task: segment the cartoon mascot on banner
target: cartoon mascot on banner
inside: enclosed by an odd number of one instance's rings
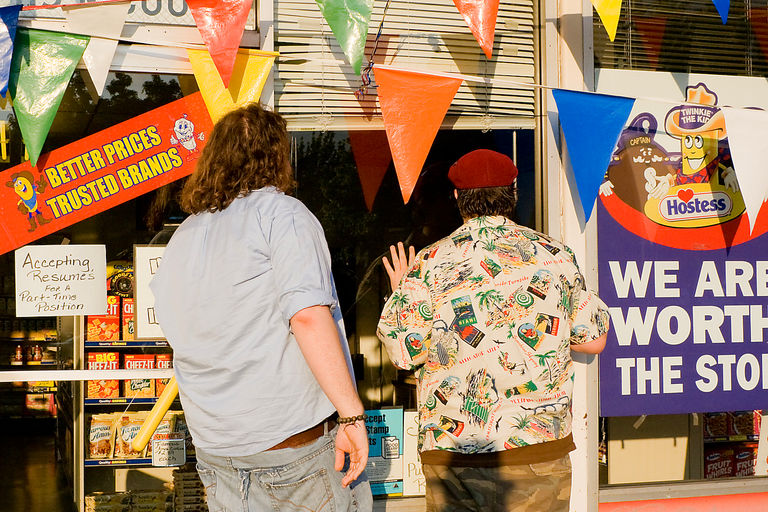
[[[29,171],[25,170],[11,174],[11,181],[6,182],[6,186],[13,188],[20,199],[17,204],[20,212],[27,215],[30,224],[29,233],[34,231],[39,227],[52,221],[49,219],[45,219],[39,208],[38,194],[43,194],[47,185],[46,181],[42,176],[36,183],[33,174]]]
[[[608,196],[614,193],[629,206],[643,213],[654,222],[672,227],[697,227],[727,221],[741,214],[744,208],[735,172],[731,164],[724,115],[721,109],[717,107],[717,95],[700,82],[686,89],[687,104],[672,108],[666,115],[664,126],[667,136],[679,140],[680,153],[668,152],[654,139],[658,123],[651,113],[639,113],[622,133],[606,175],[606,179],[600,188],[601,195]]]

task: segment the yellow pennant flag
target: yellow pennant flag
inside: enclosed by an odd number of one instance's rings
[[[622,0],[592,0],[592,3],[600,18],[609,36],[610,41],[614,41],[616,35],[617,27],[622,5]]]
[[[188,54],[195,78],[210,115],[214,123],[230,110],[245,104],[259,100],[261,93],[275,59],[278,53],[249,49],[239,49],[235,59],[235,63],[228,88],[225,88],[219,73],[208,51],[204,50],[187,49]]]

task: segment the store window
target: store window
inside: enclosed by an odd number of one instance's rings
[[[600,482],[603,490],[626,484],[743,479],[765,473],[765,454],[758,460],[762,408],[767,407],[761,395],[764,351],[758,342],[764,340],[758,317],[763,314],[763,301],[745,288],[719,294],[702,289],[705,269],[711,267],[724,279],[737,260],[753,270],[758,266],[766,239],[761,229],[736,235],[739,222],[746,222],[741,191],[726,183],[733,166],[725,123],[712,132],[713,123],[723,122],[722,104],[765,108],[765,77],[768,72],[768,4],[764,1],[731,1],[726,25],[712,2],[657,0],[624,0],[615,42],[610,42],[596,13],[594,17],[594,53],[598,91],[638,98],[620,136],[598,200],[598,259],[601,295],[612,309],[612,329],[607,350],[600,358]],[[687,194],[721,194],[733,207],[728,211],[684,221],[674,213],[674,197],[687,205]],[[685,101],[697,103],[694,118],[686,117]],[[734,307],[751,313],[730,321]],[[702,168],[708,177],[698,181],[689,177]],[[704,146],[701,162],[691,152]],[[720,365],[733,356],[733,367]],[[653,102],[653,98],[669,98],[668,102]],[[708,494],[703,486],[692,493]],[[715,319],[723,312],[723,323]],[[614,85],[601,89],[610,80]]]
[[[366,207],[355,158],[355,145],[348,132],[339,131],[317,132],[294,132],[294,166],[298,184],[297,195],[319,219],[324,228],[332,257],[334,275],[344,315],[345,326],[352,351],[356,356],[356,371],[361,396],[368,408],[395,405],[415,409],[415,383],[410,372],[396,371],[375,334],[376,325],[390,287],[380,260],[389,253],[389,245],[401,241],[420,249],[449,234],[462,224],[453,196],[453,188],[447,177],[448,168],[462,155],[476,148],[490,148],[516,158],[519,169],[517,222],[533,227],[536,203],[533,130],[441,130],[437,135],[410,201],[404,205],[393,164],[389,165],[369,213]],[[386,138],[378,137],[381,142],[380,152],[389,153]]]
[[[693,0],[624,0],[615,39],[612,43],[596,12],[593,18],[595,68],[650,70],[681,73],[707,73],[742,76],[765,76],[768,72],[768,3],[764,0],[733,0],[727,8],[727,23],[724,24],[714,2]]]
[[[83,507],[83,495],[93,492],[130,488],[157,490],[170,476],[161,477],[142,471],[132,471],[125,466],[108,469],[89,466],[87,460],[101,455],[92,451],[89,441],[93,420],[123,412],[134,413],[152,407],[124,401],[100,404],[96,395],[89,395],[91,382],[0,382],[0,449],[5,454],[0,459],[0,473],[13,476],[0,483],[3,509],[70,511],[74,501]],[[161,346],[124,346],[129,327],[120,323],[124,316],[120,308],[129,303],[132,295],[130,271],[135,244],[147,244],[166,223],[180,222],[180,212],[171,200],[173,184],[129,201],[35,241],[33,245],[96,244],[105,245],[108,273],[112,278],[109,298],[116,306],[100,324],[117,326],[109,329],[109,338],[96,338],[96,332],[88,332],[84,317],[16,317],[13,250],[0,256],[0,370],[27,372],[43,369],[84,369],[96,354],[116,353],[118,367],[123,368],[129,359],[158,362],[168,359],[169,348]],[[110,72],[101,98],[90,95],[84,79],[84,71],[76,71],[71,79],[42,150],[44,154],[195,92],[197,88],[193,77],[184,75]],[[5,159],[0,163],[0,171],[21,164],[26,158],[20,131],[11,106],[6,104],[0,114],[0,142]],[[151,387],[152,400],[159,389],[152,378]],[[114,381],[119,391],[125,389],[126,383]]]
[[[362,396],[367,407],[395,406],[415,408],[415,383],[409,373],[395,371],[374,333],[389,286],[380,260],[391,244],[401,240],[419,249],[450,233],[461,224],[446,174],[453,161],[476,148],[492,148],[515,159],[519,168],[517,222],[534,227],[538,207],[534,162],[534,137],[532,129],[504,130],[441,130],[436,138],[410,201],[404,205],[393,163],[389,165],[369,210],[366,206],[350,134],[342,131],[293,132],[293,162],[298,186],[295,194],[313,211],[323,225],[333,258],[333,268]],[[151,407],[151,401],[160,391],[161,382],[155,382],[145,401],[128,398],[126,381],[93,387],[90,382],[17,382],[0,385],[0,419],[5,456],[0,463],[4,475],[14,467],[45,467],[39,472],[24,471],[25,481],[14,480],[11,488],[0,483],[5,505],[12,510],[31,499],[24,489],[45,489],[48,510],[69,510],[73,500],[82,506],[87,495],[131,489],[158,489],[172,479],[168,470],[147,467],[146,457],[138,458],[91,440],[101,428],[113,428],[117,414],[129,423]],[[115,316],[102,324],[117,323],[116,332],[89,332],[89,318],[75,317],[18,318],[14,308],[14,255],[12,251],[0,256],[0,337],[0,369],[26,371],[36,368],[84,369],[91,359],[115,354],[121,369],[129,360],[152,359],[158,366],[170,349],[162,344],[126,345],[122,311],[131,293],[111,294],[119,306]],[[80,70],[73,75],[42,152],[54,150],[197,91],[191,76],[118,72],[110,74],[102,98],[91,97]],[[184,217],[173,199],[180,185],[179,181],[34,241],[34,245],[104,244],[109,267],[116,275],[132,265],[134,245],[148,244],[161,233],[169,233]],[[4,109],[6,162],[0,164],[1,171],[24,161],[25,149],[11,107]],[[385,136],[376,151],[389,153]]]

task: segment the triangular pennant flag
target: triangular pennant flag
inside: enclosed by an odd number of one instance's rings
[[[404,201],[408,202],[436,134],[455,95],[463,80],[459,78],[377,67],[373,71],[378,88],[378,97],[388,140]]]
[[[372,8],[372,0],[316,0],[322,14],[353,69],[356,74],[360,74]]]
[[[35,166],[50,128],[73,72],[88,43],[89,37],[57,32],[19,28],[16,35],[9,84],[9,91],[13,100],[13,107],[32,165]]]
[[[757,40],[760,48],[766,60],[768,60],[768,7],[750,8],[748,17],[751,27],[751,32]]]
[[[585,220],[589,219],[601,183],[603,179],[619,136],[633,107],[635,99],[622,97],[558,89],[554,89],[553,92],[579,195],[585,215]]]
[[[63,6],[62,8],[67,20],[67,30],[81,34],[89,34],[91,38],[82,58],[86,66],[93,94],[98,98],[103,91],[107,77],[131,3],[129,0],[125,2],[101,4],[89,6]]]
[[[392,157],[388,147],[386,131],[381,130],[364,131],[349,131],[350,145],[357,168],[366,205],[369,213],[372,209],[374,200],[391,161]]]
[[[608,34],[610,41],[614,41],[616,35],[618,23],[622,5],[622,0],[592,0],[592,3],[600,18],[602,23]]]
[[[730,0],[712,0],[721,18],[723,24],[727,24],[728,15],[730,4]]]
[[[728,143],[740,191],[743,198],[750,226],[750,232],[754,227],[763,204],[768,198],[768,165],[765,158],[764,151],[765,142],[768,138],[768,114],[765,110],[723,107],[728,138]]]
[[[241,49],[237,53],[230,81],[229,87],[225,88],[208,51],[188,49],[187,51],[194,75],[210,115],[214,123],[227,112],[246,103],[259,101],[260,96],[268,77],[277,53],[257,50]]]
[[[21,5],[0,8],[0,95],[5,97],[8,87],[8,82],[13,52],[14,40],[16,32]]]
[[[229,87],[230,80],[236,56],[250,9],[253,4],[252,0],[186,0],[187,4],[191,11],[202,38],[206,45],[225,87]]]
[[[467,23],[471,31],[483,50],[487,58],[491,60],[492,54],[495,29],[499,6],[499,0],[453,0],[457,8]]]
[[[645,17],[637,15],[633,17],[633,22],[645,45],[649,63],[652,69],[656,69],[658,63],[666,27],[667,17]]]

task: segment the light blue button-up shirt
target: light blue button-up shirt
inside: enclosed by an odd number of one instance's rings
[[[193,215],[184,221],[170,240],[157,273],[150,284],[154,295],[157,318],[174,352],[174,368],[182,404],[195,446],[207,453],[220,456],[240,456],[258,453],[319,422],[333,412],[334,408],[312,374],[290,329],[289,320],[298,310],[315,305],[329,305],[339,328],[340,339],[351,373],[351,363],[332,275],[330,256],[320,223],[300,201],[269,186],[237,199],[223,211]]]

